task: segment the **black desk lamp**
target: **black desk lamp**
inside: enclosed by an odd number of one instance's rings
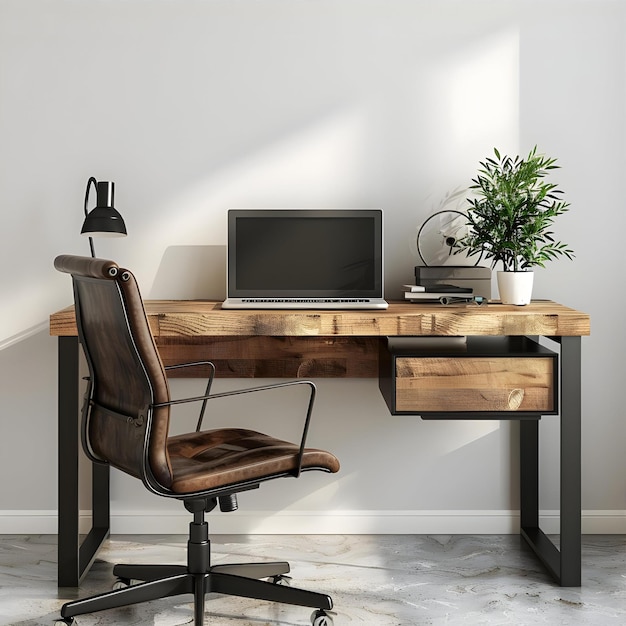
[[[113,237],[121,237],[127,235],[126,227],[122,216],[114,207],[114,183],[106,181],[97,181],[94,177],[90,177],[86,188],[84,206],[85,219],[80,233],[89,237],[91,256],[95,258],[95,251],[92,236]],[[96,188],[97,199],[95,208],[89,212],[87,208],[90,190],[92,183]]]

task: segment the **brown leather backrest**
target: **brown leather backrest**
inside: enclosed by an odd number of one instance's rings
[[[145,478],[145,470],[167,489],[171,484],[171,470],[166,444],[169,427],[169,406],[150,410],[151,405],[169,401],[170,397],[166,375],[151,333],[136,280],[132,273],[119,267],[112,261],[64,255],[55,259],[55,268],[72,275],[79,337],[88,362],[93,388],[88,431],[89,445],[97,456],[137,478]]]

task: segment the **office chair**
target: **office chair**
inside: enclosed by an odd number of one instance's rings
[[[179,499],[193,516],[189,529],[187,565],[115,565],[113,571],[119,580],[110,592],[64,604],[57,625],[74,624],[74,616],[181,594],[192,594],[194,599],[194,625],[204,625],[205,593],[215,593],[247,597],[314,608],[311,620],[315,626],[331,626],[332,599],[327,595],[299,589],[281,584],[289,570],[287,562],[211,565],[209,533],[205,515],[219,505],[222,512],[237,510],[237,493],[259,487],[262,482],[285,477],[296,477],[307,470],[338,471],[339,461],[329,452],[305,447],[316,388],[311,381],[298,380],[228,392],[211,394],[214,366],[209,361],[172,367],[205,366],[211,373],[204,396],[171,400],[166,373],[151,333],[136,280],[131,272],[108,260],[62,255],[55,259],[55,268],[72,276],[78,336],[90,369],[82,416],[82,443],[86,454],[93,463],[105,463],[141,480],[148,490],[160,496]],[[258,432],[232,426],[203,430],[204,411],[209,400],[246,393],[258,393],[295,385],[308,386],[308,405],[303,414],[303,431],[300,443],[292,443]],[[200,414],[195,432],[169,436],[170,407],[187,402],[200,403]]]

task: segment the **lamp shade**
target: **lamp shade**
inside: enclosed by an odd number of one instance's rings
[[[123,219],[121,215],[114,207],[114,183],[107,181],[98,181],[96,184],[96,190],[97,198],[96,207],[87,213],[81,230],[81,234],[91,237],[121,237],[127,235],[126,227]]]

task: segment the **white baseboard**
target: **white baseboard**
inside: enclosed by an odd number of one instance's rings
[[[241,510],[231,513],[215,513],[208,517],[212,534],[447,534],[514,534],[519,532],[519,511],[343,511],[325,512],[315,511],[247,512]],[[115,511],[111,512],[111,533],[116,534],[187,534],[190,517],[185,511]],[[55,510],[11,511],[0,511],[0,534],[57,534],[57,515]],[[582,534],[626,534],[626,511],[611,510],[607,511],[582,511]],[[547,534],[557,534],[559,530],[558,511],[544,511],[541,515],[541,527]],[[90,528],[90,513],[86,511],[81,514],[80,529],[83,534]]]

